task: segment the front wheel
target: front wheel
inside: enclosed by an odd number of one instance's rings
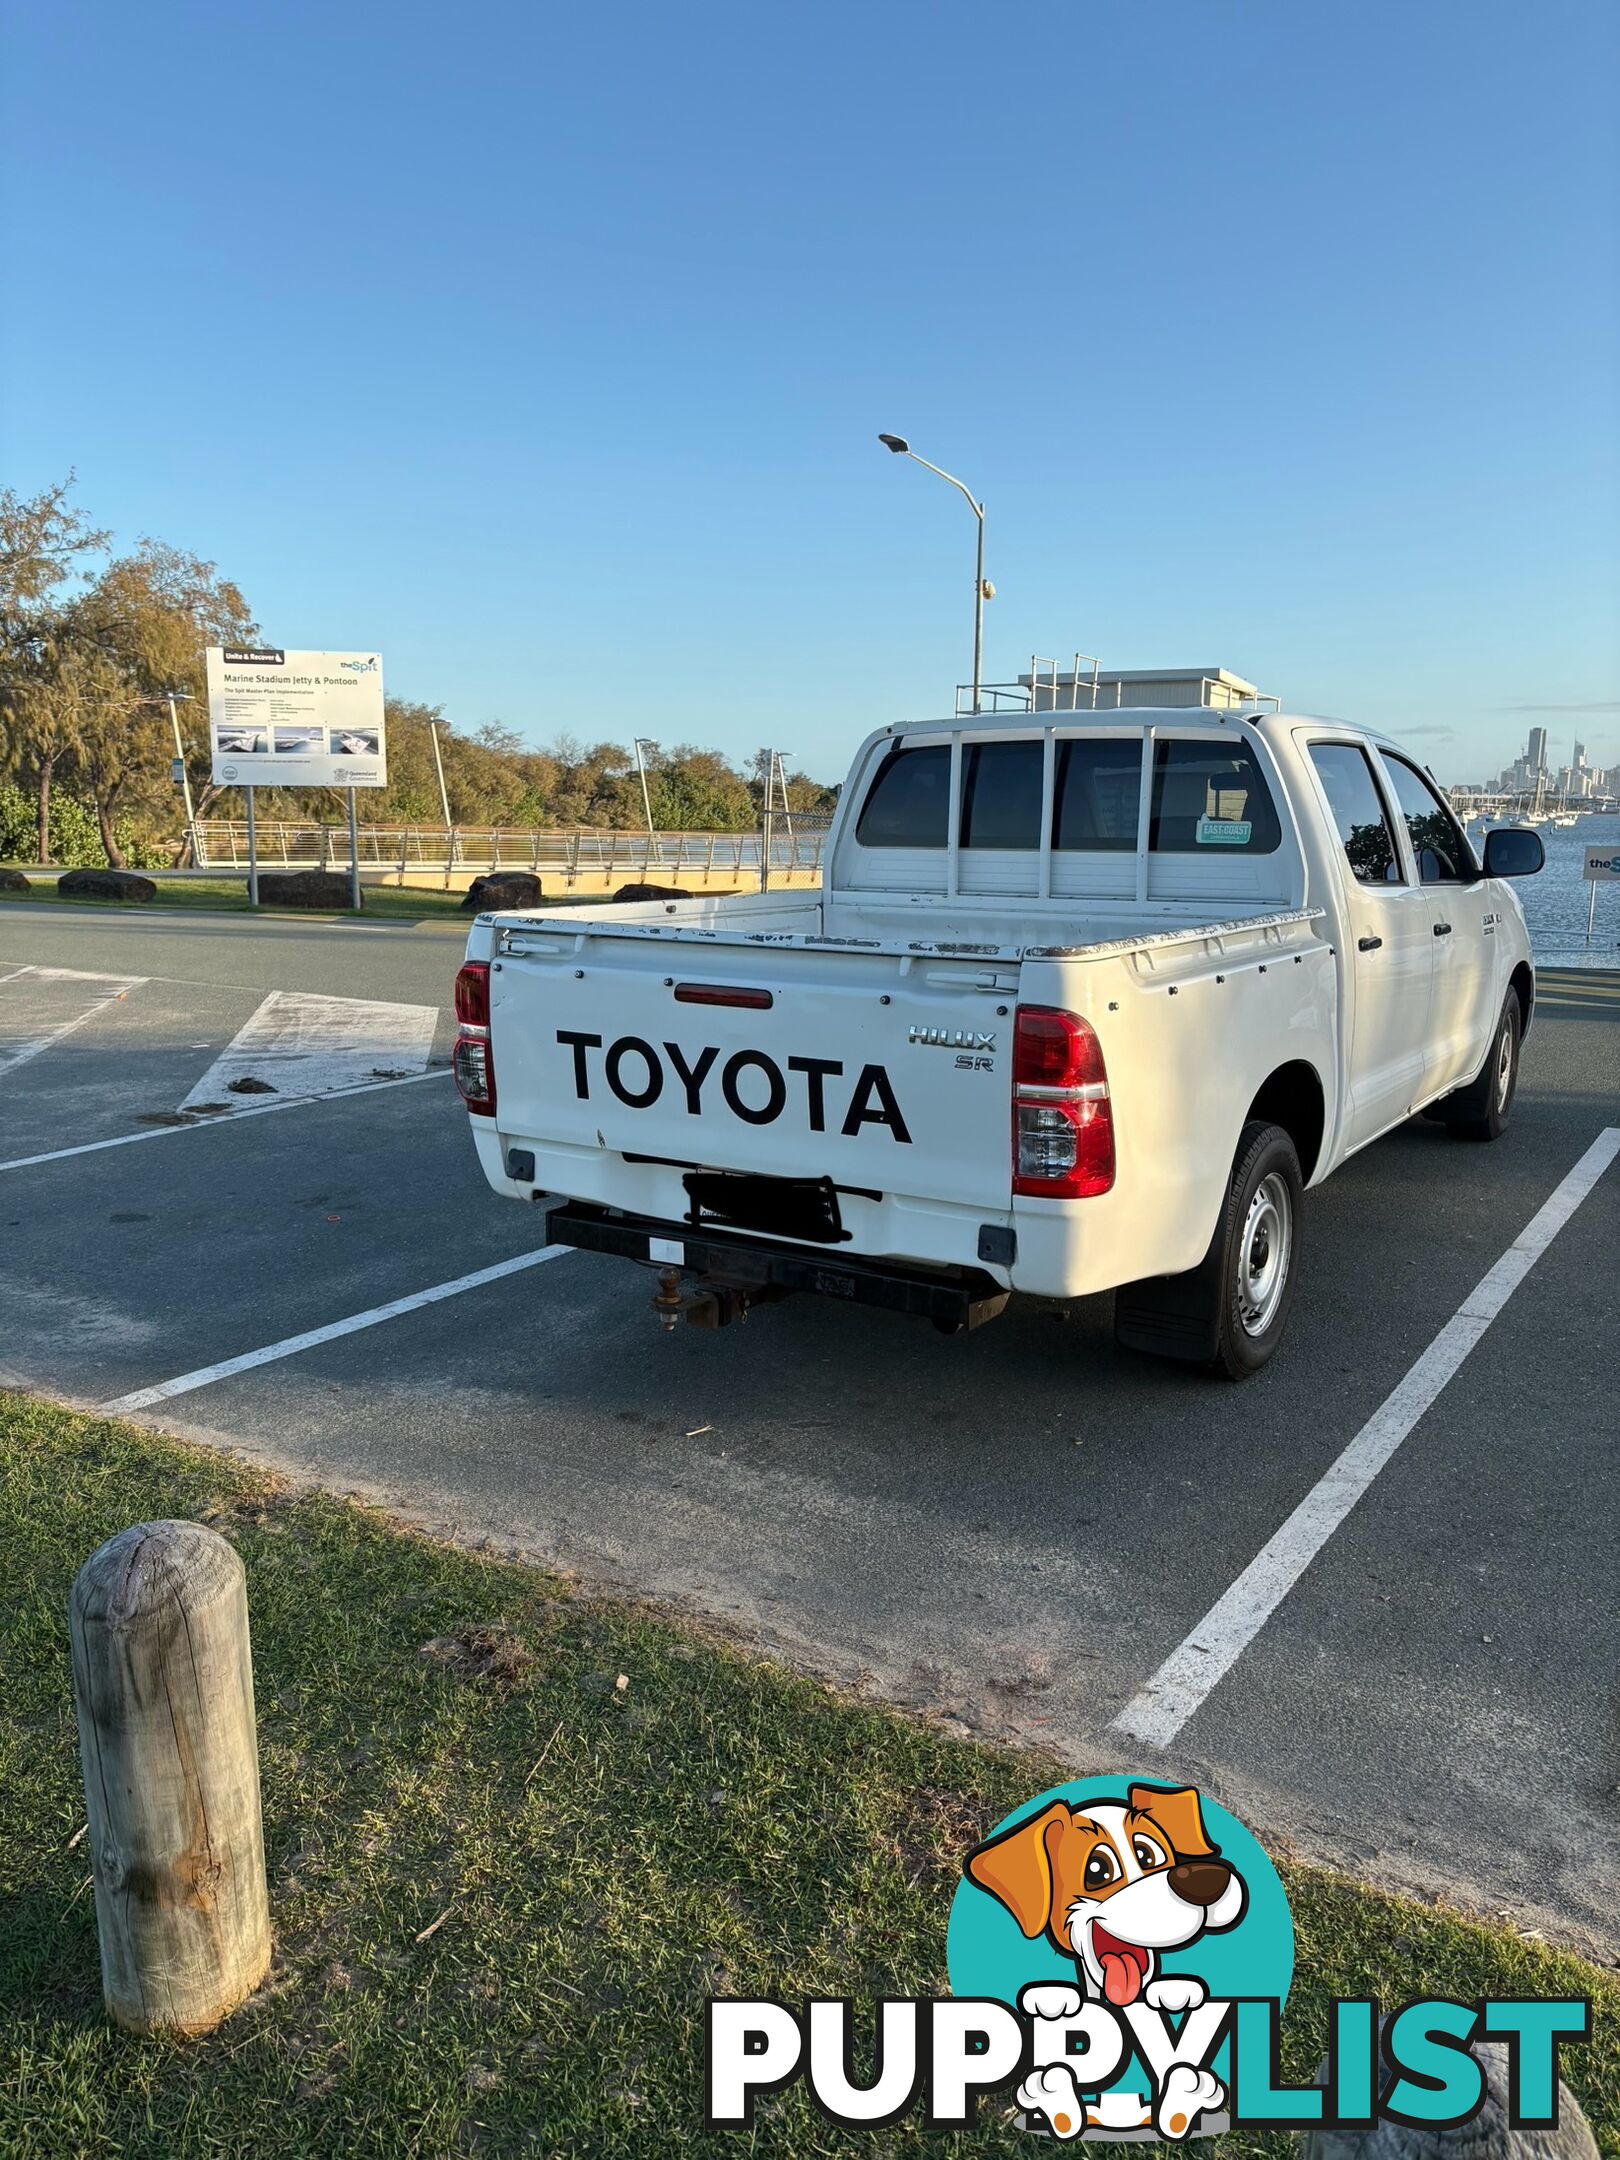
[[[1437,1107],[1442,1121],[1453,1136],[1475,1141],[1493,1141],[1506,1131],[1517,1086],[1521,1030],[1520,1008],[1517,995],[1509,991],[1489,1053],[1479,1074],[1471,1084],[1444,1098]]]
[[[1256,1120],[1242,1128],[1221,1217],[1203,1261],[1187,1274],[1122,1285],[1115,1297],[1115,1337],[1127,1347],[1203,1366],[1239,1381],[1266,1365],[1280,1344],[1293,1298],[1301,1248],[1303,1180],[1294,1143],[1283,1127]]]

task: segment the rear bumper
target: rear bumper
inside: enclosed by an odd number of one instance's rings
[[[809,1293],[925,1317],[947,1331],[970,1329],[997,1315],[1007,1301],[1008,1290],[981,1270],[903,1265],[771,1241],[754,1236],[625,1214],[586,1202],[570,1201],[547,1211],[548,1241],[663,1265],[679,1265],[695,1274],[760,1291]],[[667,1249],[680,1247],[679,1263]]]

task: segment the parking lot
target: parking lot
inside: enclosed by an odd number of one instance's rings
[[[845,1682],[1096,1767],[1148,1767],[1208,1783],[1278,1841],[1390,1885],[1437,1891],[1620,1957],[1620,1601],[1616,1601],[1615,1286],[1620,1180],[1609,1135],[1620,1119],[1620,976],[1547,974],[1511,1133],[1495,1148],[1469,1147],[1418,1121],[1358,1157],[1309,1202],[1305,1271],[1286,1349],[1259,1381],[1237,1389],[1116,1353],[1107,1300],[1019,1306],[976,1334],[944,1340],[919,1322],[798,1299],[719,1334],[658,1331],[641,1268],[546,1247],[543,1217],[487,1193],[446,1068],[459,930],[152,915],[140,919],[13,905],[0,923],[0,1381],[128,1413],[384,1502],[408,1518],[692,1610]],[[1357,1502],[1313,1548],[1283,1538],[1295,1511],[1376,1417],[1397,1442]],[[1138,1712],[1161,1670],[1210,1656],[1217,1610],[1230,1660],[1155,1743]],[[1412,1377],[1459,1318],[1480,1337],[1431,1402]],[[1537,1220],[1505,1300],[1475,1293]]]

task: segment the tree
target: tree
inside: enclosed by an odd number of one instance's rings
[[[49,861],[50,795],[57,771],[76,743],[88,686],[84,670],[71,663],[77,622],[72,586],[88,575],[85,560],[105,548],[109,535],[91,525],[86,515],[67,500],[74,480],[72,475],[26,499],[10,489],[0,490],[0,749],[8,765],[29,784],[36,801],[37,860]]]
[[[88,640],[68,650],[58,677],[74,698],[74,727],[70,749],[71,769],[79,791],[92,805],[109,866],[123,868],[126,862],[114,827],[120,813],[151,788],[155,775],[166,767],[168,725],[153,698],[143,697],[137,673],[114,651]]]
[[[752,829],[756,822],[755,806],[747,784],[721,754],[682,744],[658,760],[648,778],[655,824],[661,829],[679,831],[736,831]]]
[[[33,791],[36,807],[36,858],[41,864],[50,860],[51,789],[58,772],[78,759],[88,732],[94,730],[103,700],[117,695],[122,685],[116,671],[94,647],[67,635],[42,637],[30,659],[29,674],[12,679],[6,708],[8,744],[20,772]]]
[[[110,535],[91,526],[86,514],[67,502],[75,476],[70,472],[64,481],[44,489],[32,498],[20,498],[12,488],[0,489],[0,617],[11,617],[47,602],[82,572],[82,558],[104,550]]]
[[[108,700],[81,746],[76,772],[93,802],[110,863],[119,863],[112,823],[118,807],[144,798],[148,809],[166,799],[165,776],[169,755],[164,709],[171,694],[183,694],[200,703],[205,697],[205,656],[207,646],[250,646],[260,633],[239,587],[220,576],[214,564],[162,542],[144,537],[130,554],[113,559],[85,597],[80,612],[81,631],[112,663],[125,686],[119,694],[107,678]],[[202,744],[189,755],[200,816],[222,791],[213,786],[205,732]]]

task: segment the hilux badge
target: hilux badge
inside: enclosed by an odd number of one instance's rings
[[[995,1033],[974,1029],[951,1029],[912,1025],[908,1030],[908,1043],[912,1046],[948,1048],[954,1050],[993,1051],[995,1047]]]

